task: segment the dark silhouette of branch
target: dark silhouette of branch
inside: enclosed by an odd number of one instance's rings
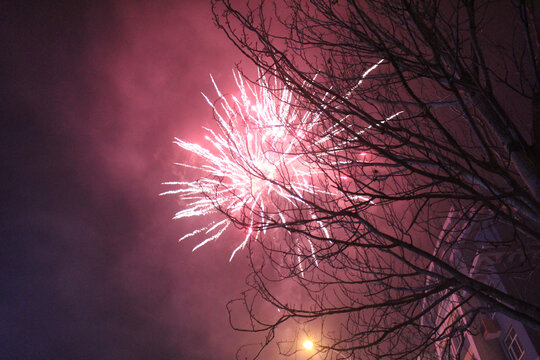
[[[530,1],[515,6],[487,1],[355,1],[291,0],[273,3],[260,1],[238,8],[228,0],[212,1],[216,24],[261,73],[253,82],[279,97],[284,88],[294,93],[288,105],[313,116],[308,130],[301,134],[293,133],[294,125],[285,130],[299,141],[293,148],[275,146],[266,151],[296,156],[313,170],[310,179],[321,190],[313,193],[293,181],[294,170],[279,162],[270,173],[243,159],[237,159],[239,167],[255,181],[267,182],[286,195],[262,209],[255,206],[234,211],[216,202],[216,207],[238,226],[261,234],[247,243],[253,271],[242,299],[230,303],[231,325],[240,330],[267,334],[255,357],[276,340],[283,355],[298,355],[299,347],[278,340],[280,330],[292,326],[321,329],[316,342],[316,355],[325,358],[433,358],[435,347],[450,355],[450,340],[478,331],[478,319],[495,310],[540,331],[540,304],[485,283],[490,274],[528,274],[538,270],[540,227],[540,169],[538,136],[540,79],[538,23]],[[235,324],[234,307],[239,301],[250,319],[247,325]],[[499,238],[479,238],[486,226],[506,235]],[[235,191],[217,179],[215,193]],[[499,31],[502,10],[507,16],[508,33]],[[522,259],[518,264],[505,263],[504,258]]]

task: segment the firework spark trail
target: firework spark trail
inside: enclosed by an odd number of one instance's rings
[[[204,98],[213,109],[220,132],[205,128],[206,133],[205,140],[211,144],[208,148],[176,138],[174,144],[198,156],[204,163],[200,166],[180,163],[176,165],[200,171],[204,175],[192,182],[179,181],[163,183],[178,187],[159,195],[175,194],[188,204],[176,214],[175,219],[197,216],[204,216],[222,212],[241,217],[247,212],[249,225],[244,240],[231,254],[230,261],[238,251],[244,248],[252,235],[257,239],[261,232],[265,233],[270,226],[279,224],[287,228],[286,216],[275,205],[276,199],[281,199],[296,207],[299,203],[308,208],[314,221],[318,224],[325,237],[330,240],[329,231],[304,199],[305,194],[333,196],[339,197],[344,195],[318,186],[312,181],[324,170],[302,157],[311,152],[323,155],[338,151],[347,140],[322,151],[315,150],[351,125],[340,126],[341,121],[323,132],[318,140],[305,138],[317,125],[321,125],[320,113],[306,112],[300,113],[293,104],[293,92],[285,88],[277,92],[272,90],[263,76],[256,87],[245,83],[240,75],[233,74],[240,93],[240,99],[234,96],[226,99],[220,91],[212,77],[212,82],[220,99],[219,106],[213,103],[203,94]],[[202,234],[206,237],[194,247],[192,251],[219,238],[233,222],[227,217],[222,221],[210,223],[181,237],[180,241]],[[360,81],[345,95],[348,99],[354,90],[359,87],[366,76],[381,64],[382,60],[365,71]],[[310,248],[314,261],[318,264],[313,244],[309,241]],[[356,199],[374,204],[370,198],[359,195]],[[336,100],[326,94],[324,98],[329,102]],[[381,121],[381,124],[395,117],[398,113]],[[276,82],[272,87],[276,89],[280,85]],[[369,126],[358,135],[373,127]],[[277,218],[272,216],[272,212],[277,214]]]
[[[265,87],[259,92],[246,85],[241,78],[235,75],[235,79],[240,90],[240,100],[233,96],[232,101],[223,97],[213,79],[213,83],[218,95],[223,100],[219,108],[205,96],[206,100],[214,110],[221,133],[217,134],[212,129],[204,129],[207,133],[206,140],[212,143],[210,149],[175,138],[175,143],[180,147],[193,153],[205,161],[203,166],[196,166],[180,163],[176,165],[201,170],[205,176],[193,182],[169,182],[165,184],[180,187],[162,194],[178,194],[182,200],[188,201],[186,207],[175,215],[175,219],[194,216],[202,216],[214,213],[221,209],[233,213],[248,209],[252,215],[258,212],[265,232],[273,220],[265,211],[264,200],[274,194],[293,203],[301,197],[303,192],[317,193],[316,186],[303,186],[308,183],[299,178],[313,176],[313,172],[308,169],[302,172],[296,170],[303,165],[293,163],[298,162],[298,155],[288,155],[291,151],[302,139],[301,133],[308,131],[313,125],[308,113],[302,117],[291,108],[292,92],[284,90],[276,101]],[[226,219],[211,226],[204,227],[183,236],[180,241],[202,233],[208,235],[193,250],[220,237],[230,224],[230,220]],[[290,167],[296,165],[290,184],[297,192],[296,196],[277,186],[274,179],[280,166]],[[246,238],[232,253],[231,260],[237,251],[245,246],[253,232],[254,219],[252,216]],[[254,105],[249,99],[254,98]],[[258,231],[255,236],[260,236]]]

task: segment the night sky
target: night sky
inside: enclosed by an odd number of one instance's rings
[[[133,1],[85,2],[68,1],[4,2],[0,6],[1,55],[0,60],[1,107],[0,154],[1,193],[0,212],[0,359],[231,359],[240,345],[251,340],[229,328],[225,303],[241,293],[248,270],[245,253],[228,262],[231,252],[243,238],[243,234],[232,231],[225,237],[192,253],[196,240],[177,241],[182,235],[197,228],[201,220],[171,220],[180,205],[175,197],[158,197],[159,193],[169,189],[160,183],[177,179],[184,173],[172,163],[191,159],[172,143],[174,136],[196,142],[201,136],[201,126],[213,125],[212,112],[200,92],[217,99],[209,77],[211,73],[224,92],[234,91],[232,69],[243,58],[213,24],[208,1]]]

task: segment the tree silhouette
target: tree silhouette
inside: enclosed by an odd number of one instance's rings
[[[293,149],[273,148],[271,152],[289,152],[317,173],[309,180],[322,190],[315,193],[299,188],[287,163],[276,164],[271,177],[254,164],[241,167],[254,179],[271,183],[289,196],[287,201],[276,199],[265,209],[248,207],[239,212],[215,204],[235,224],[264,234],[247,243],[253,272],[248,281],[251,289],[230,305],[233,326],[242,330],[267,333],[262,348],[275,341],[283,355],[297,354],[297,341],[283,342],[277,334],[291,323],[307,332],[317,330],[315,355],[324,358],[430,358],[436,345],[449,355],[445,341],[475,331],[478,318],[495,310],[540,330],[539,303],[499,290],[485,282],[485,274],[529,274],[537,270],[540,217],[540,96],[540,29],[533,2],[457,1],[311,1],[259,2],[242,7],[225,0],[212,2],[216,22],[232,41],[262,72],[254,82],[279,99],[285,89],[295,95],[287,101],[294,110],[312,114],[310,127],[301,134],[288,133],[299,140]],[[502,229],[501,239],[475,237],[485,224]],[[250,320],[246,326],[237,325],[234,315],[237,304],[243,305]],[[471,268],[473,258],[492,258],[491,264]],[[219,184],[214,191],[231,191],[227,184]],[[434,315],[444,303],[445,310],[442,316]],[[500,260],[511,257],[516,261],[510,263]]]

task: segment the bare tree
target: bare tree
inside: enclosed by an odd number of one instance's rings
[[[528,273],[537,270],[537,249],[540,232],[540,134],[540,29],[533,1],[345,1],[291,0],[273,3],[260,2],[237,8],[227,0],[213,1],[214,19],[236,46],[261,70],[261,75],[278,82],[252,80],[280,99],[282,86],[295,95],[287,104],[310,115],[310,125],[302,134],[294,133],[298,141],[294,148],[276,147],[271,152],[294,154],[311,169],[311,181],[321,191],[307,191],[295,182],[293,172],[286,163],[276,164],[271,174],[240,158],[237,163],[255,180],[270,182],[289,196],[287,201],[276,199],[271,208],[248,207],[239,212],[216,202],[216,206],[239,226],[265,233],[248,243],[253,272],[248,282],[251,287],[239,301],[245,307],[250,320],[245,328],[231,321],[238,329],[267,333],[263,347],[275,340],[282,354],[297,354],[297,344],[280,341],[276,333],[302,328],[316,340],[316,356],[327,358],[429,358],[435,345],[477,329],[473,326],[479,315],[498,310],[539,331],[540,311],[538,304],[499,290],[483,281],[480,272]],[[519,262],[477,268],[474,273],[465,259],[455,259],[455,250],[478,257],[495,251],[502,258],[519,253]],[[510,230],[502,240],[475,239],[475,227],[488,223]],[[207,195],[233,190],[223,182]],[[444,302],[446,308],[443,316],[431,316]],[[286,121],[287,132],[296,127]],[[231,303],[231,313],[238,302]]]

